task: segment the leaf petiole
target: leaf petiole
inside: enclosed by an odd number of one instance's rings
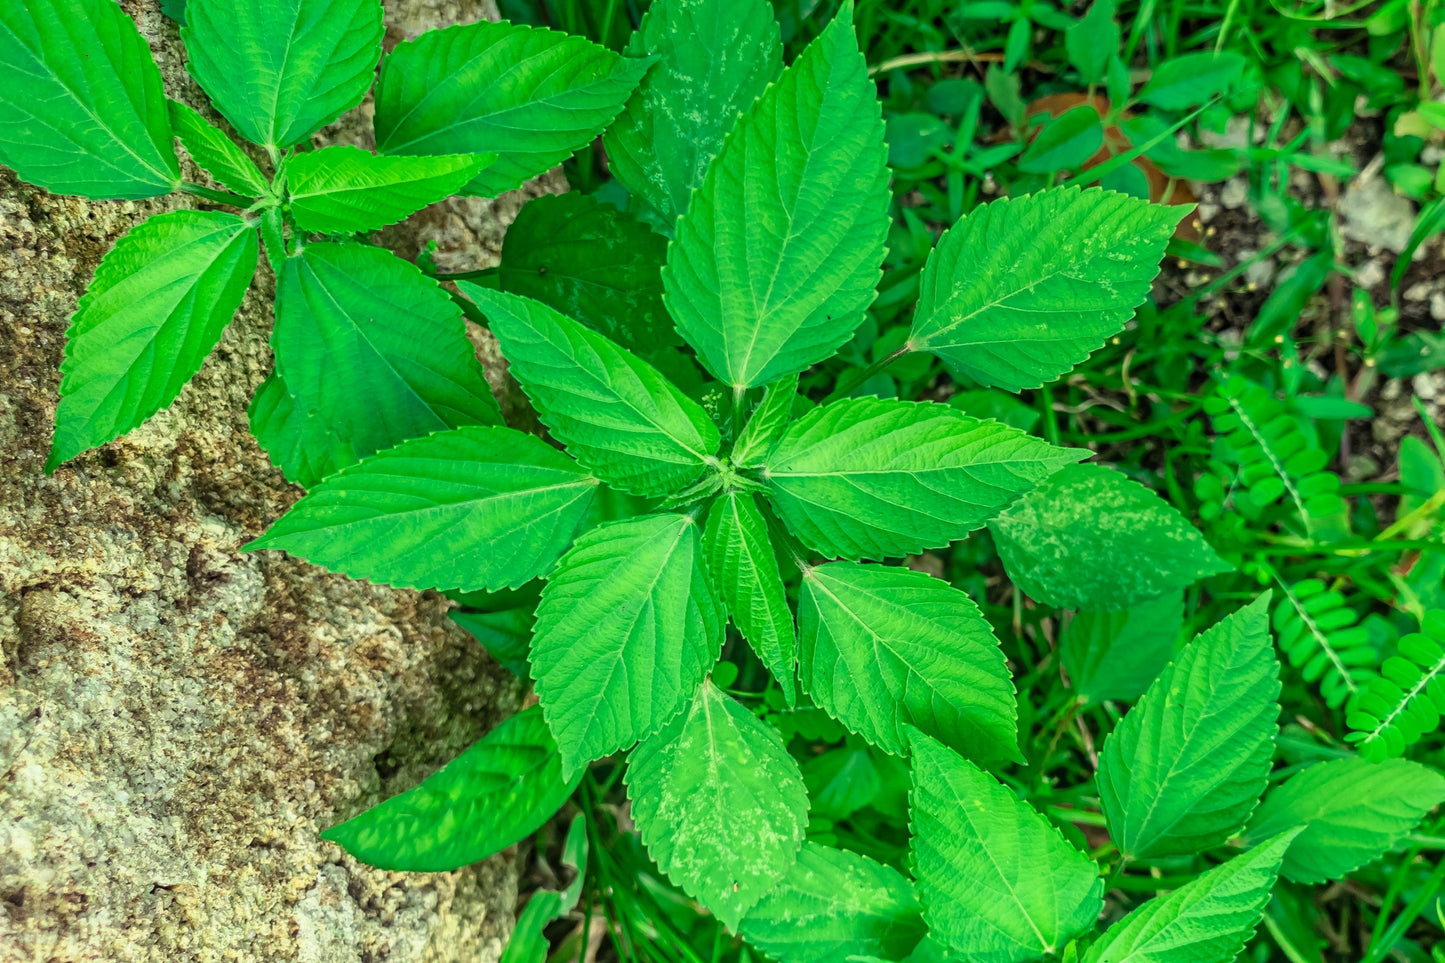
[[[914,349],[910,342],[906,341],[893,351],[849,378],[841,379],[833,391],[825,398],[822,404],[827,404],[845,397],[903,356],[912,353]]]
[[[248,197],[228,191],[219,190],[188,182],[183,182],[180,188],[182,192],[191,194],[214,203],[224,204],[235,207],[248,208],[257,203],[258,199],[253,197]]]

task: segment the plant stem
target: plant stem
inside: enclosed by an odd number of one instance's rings
[[[438,282],[466,280],[478,280],[488,278],[496,275],[499,269],[495,267],[451,273],[439,273],[431,276]]]
[[[834,390],[821,403],[826,404],[847,396],[854,390],[885,369],[895,361],[913,350],[910,344],[906,341],[888,355],[870,365],[850,378],[841,378]]]
[[[1380,937],[1372,938],[1361,963],[1382,963],[1392,948],[1402,938],[1431,901],[1445,881],[1445,860],[1441,860],[1423,886],[1418,889],[1410,901]],[[1403,864],[1397,872],[1405,872]]]
[[[731,413],[732,443],[736,445],[744,426],[744,404],[746,397],[747,389],[742,386],[734,386],[732,392],[732,409]]]
[[[227,191],[223,191],[188,182],[183,182],[180,189],[185,192],[209,201],[236,207],[247,208],[256,203],[258,198],[248,197]]]

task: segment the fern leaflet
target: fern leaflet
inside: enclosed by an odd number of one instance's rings
[[[1343,511],[1338,475],[1323,471],[1329,455],[1306,438],[1287,409],[1266,388],[1235,374],[1224,381],[1203,403],[1227,456],[1237,469],[1233,477],[1210,474],[1200,477],[1195,489],[1203,504],[1200,514],[1207,519],[1219,517],[1227,495],[1241,514],[1253,521],[1272,505],[1287,502],[1310,532],[1316,519]]]
[[[1402,755],[1408,747],[1439,727],[1445,707],[1445,609],[1428,611],[1422,621],[1422,631],[1405,636],[1399,642],[1398,655],[1385,659],[1381,677],[1371,680],[1351,702],[1346,722],[1354,731],[1346,739],[1356,743],[1362,755],[1375,761]]]
[[[1307,682],[1318,685],[1322,696],[1331,708],[1337,708],[1375,677],[1373,668],[1378,656],[1369,642],[1369,631],[1360,624],[1360,616],[1348,606],[1342,593],[1328,588],[1322,580],[1310,578],[1291,585],[1277,578],[1284,599],[1274,609],[1272,622],[1279,646]]]

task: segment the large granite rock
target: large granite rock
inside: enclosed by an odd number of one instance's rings
[[[508,853],[457,873],[431,875],[386,873],[362,866],[316,836],[319,829],[421,779],[515,709],[519,692],[502,670],[447,620],[445,599],[356,583],[271,553],[247,556],[237,551],[298,497],[248,436],[245,403],[268,369],[273,281],[266,266],[218,350],[172,408],[123,439],[44,477],[66,321],[101,255],[143,216],[190,203],[189,199],[96,203],[45,195],[0,169],[0,913],[0,961],[494,961],[512,924],[517,870]],[[409,254],[430,237],[458,268],[492,264],[504,228],[523,198],[448,202],[387,233],[386,242]],[[177,31],[152,0],[124,0],[160,62],[169,94],[210,112],[186,74]],[[388,46],[428,28],[496,14],[486,0],[387,0]],[[367,142],[366,107],[325,134],[330,141]]]

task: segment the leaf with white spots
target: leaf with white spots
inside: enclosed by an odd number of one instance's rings
[[[1006,571],[1019,588],[1039,602],[1065,608],[1110,610],[1126,608],[1232,568],[1217,555],[1197,529],[1156,493],[1111,469],[1096,465],[1072,465],[1058,472],[989,524]]]
[[[611,172],[630,192],[639,207],[647,207],[670,233],[675,219],[687,209],[689,198],[741,113],[761,94],[782,68],[782,47],[772,4],[765,0],[654,0],[626,50],[632,56],[656,55],[659,59],[634,92],[625,109],[602,138]]]
[[[910,882],[896,870],[859,854],[806,841],[788,874],[747,915],[740,927],[741,936],[755,947],[785,963],[828,963],[870,956],[901,960],[926,932]]]
[[[786,873],[796,859],[807,822],[808,796],[797,764],[776,731],[710,682],[704,682],[689,708],[632,752],[626,778],[632,814],[649,852],[668,876],[735,931],[743,915]]]

